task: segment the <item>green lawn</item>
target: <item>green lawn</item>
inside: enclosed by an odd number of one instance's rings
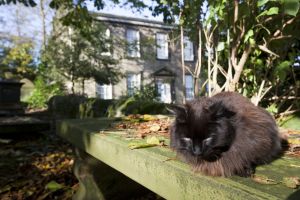
[[[300,117],[299,115],[295,115],[286,121],[281,125],[282,127],[291,129],[300,130]]]

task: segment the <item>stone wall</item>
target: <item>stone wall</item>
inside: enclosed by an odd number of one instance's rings
[[[112,97],[117,100],[121,96],[127,94],[127,87],[126,74],[131,73],[141,73],[142,78],[141,83],[143,85],[153,82],[155,78],[153,74],[162,69],[165,69],[170,72],[171,76],[167,77],[172,80],[172,94],[173,102],[180,103],[183,101],[183,92],[185,88],[182,87],[181,51],[179,38],[175,39],[169,38],[169,58],[165,60],[156,59],[156,33],[165,33],[171,35],[175,32],[176,28],[173,26],[167,25],[161,22],[126,17],[104,14],[95,14],[96,18],[100,21],[104,23],[106,27],[110,30],[110,37],[112,37],[113,43],[113,51],[112,53],[114,58],[119,60],[119,62],[116,66],[124,76],[118,83],[113,86]],[[126,54],[126,29],[131,29],[138,30],[140,34],[140,52],[141,56],[138,58],[128,58]],[[96,83],[92,80],[85,81],[85,93],[90,97],[96,97]],[[194,68],[197,54],[194,47],[194,61],[190,62],[185,62],[185,65]],[[75,93],[82,93],[82,88],[81,83],[75,83]],[[71,93],[71,82],[67,81],[66,86],[67,90]],[[187,71],[186,74],[190,74]]]

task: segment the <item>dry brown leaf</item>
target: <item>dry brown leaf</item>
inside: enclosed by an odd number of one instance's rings
[[[261,184],[272,185],[278,184],[278,182],[274,181],[276,180],[271,179],[264,175],[258,175],[256,174],[251,177],[253,181],[254,181]]]

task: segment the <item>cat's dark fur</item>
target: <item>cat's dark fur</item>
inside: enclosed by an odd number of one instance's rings
[[[276,124],[272,116],[265,110],[252,104],[248,99],[237,93],[231,92],[222,92],[210,98],[204,97],[191,101],[182,106],[175,106],[171,109],[176,113],[176,118],[170,129],[171,139],[171,146],[183,160],[193,165],[195,170],[203,173],[207,175],[218,176],[229,176],[234,175],[247,176],[251,175],[255,166],[267,163],[271,161],[278,155],[281,150],[281,141]]]

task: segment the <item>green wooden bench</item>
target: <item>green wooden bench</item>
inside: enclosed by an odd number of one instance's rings
[[[75,174],[80,182],[80,187],[73,199],[127,199],[129,196],[139,192],[142,184],[142,186],[149,189],[164,198],[172,200],[211,199],[294,199],[300,199],[300,190],[289,188],[280,182],[284,177],[291,176],[300,176],[300,159],[287,157],[283,157],[273,162],[272,164],[263,166],[257,168],[256,173],[265,175],[269,178],[276,180],[278,184],[272,185],[262,184],[255,182],[250,178],[235,177],[227,178],[203,176],[204,175],[194,173],[188,165],[177,160],[171,159],[175,157],[175,153],[168,148],[164,147],[155,147],[132,150],[128,148],[129,141],[125,139],[121,132],[107,131],[106,127],[114,120],[103,118],[101,119],[69,120],[58,122],[57,127],[57,133],[62,137],[74,145],[76,154],[74,170]]]

